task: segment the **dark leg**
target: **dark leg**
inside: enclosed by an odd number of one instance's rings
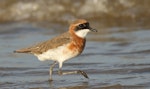
[[[80,74],[84,76],[85,78],[89,78],[87,74],[83,71],[79,70],[71,71],[62,72],[62,71],[63,70],[59,69],[58,74],[61,75],[76,74]]]
[[[49,81],[52,81],[52,78],[53,68],[57,63],[55,60],[54,62],[50,67],[49,71],[50,79]]]

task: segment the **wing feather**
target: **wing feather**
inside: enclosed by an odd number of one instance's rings
[[[49,49],[57,48],[57,47],[62,45],[65,44],[69,43],[71,40],[69,32],[65,32],[67,33],[63,33],[63,34],[49,40],[42,42],[30,47],[21,49],[15,51],[13,52],[20,53],[27,53],[40,54],[47,51]]]

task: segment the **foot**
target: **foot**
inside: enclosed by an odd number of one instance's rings
[[[74,74],[80,74],[84,76],[85,78],[89,78],[87,74],[83,71],[79,70],[71,71],[62,72],[61,68],[58,72],[59,75],[63,75]]]
[[[84,77],[89,79],[88,75],[83,71],[79,70],[77,71],[80,75],[81,73]]]

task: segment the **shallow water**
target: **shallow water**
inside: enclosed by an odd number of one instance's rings
[[[87,39],[87,43],[86,47],[84,51],[80,56],[68,61],[63,64],[63,70],[76,70],[80,69],[85,71],[89,75],[89,79],[82,78],[84,76],[76,75],[58,76],[57,72],[58,68],[58,64],[54,69],[55,73],[54,71],[53,77],[54,81],[50,83],[48,82],[49,74],[49,67],[52,61],[41,62],[37,60],[37,58],[32,55],[26,54],[16,54],[12,52],[16,49],[26,47],[39,42],[54,37],[66,30],[60,31],[56,28],[54,29],[47,28],[43,28],[33,24],[21,23],[9,23],[4,25],[0,25],[1,30],[0,31],[0,88],[3,89],[149,89],[150,87],[150,54],[149,56],[150,50],[150,29],[137,28],[119,27],[103,28],[105,29],[97,28],[100,31],[97,33],[89,33]],[[62,27],[59,24],[58,28],[68,28],[66,27]]]

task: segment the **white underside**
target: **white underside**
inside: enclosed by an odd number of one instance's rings
[[[68,49],[67,48],[68,45],[62,45],[64,46],[60,46],[54,49],[51,49],[39,55],[34,54],[36,55],[34,56],[37,56],[40,61],[51,60],[59,62],[59,67],[61,68],[62,67],[62,63],[67,60],[76,56],[77,54],[78,56],[78,52],[76,51],[77,52],[73,52]]]

